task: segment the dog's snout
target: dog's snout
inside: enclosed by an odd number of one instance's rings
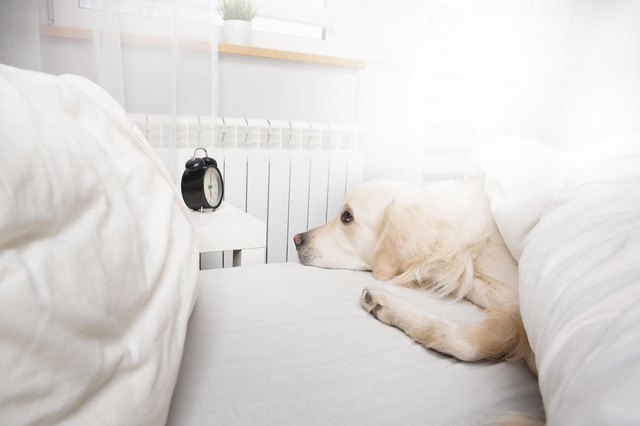
[[[299,248],[303,245],[305,241],[305,233],[297,233],[293,238],[294,243],[296,247],[297,250]]]

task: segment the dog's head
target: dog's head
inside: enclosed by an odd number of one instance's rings
[[[406,185],[392,182],[372,181],[363,184],[354,190],[345,200],[337,217],[331,222],[303,233],[297,234],[293,238],[301,264],[333,269],[372,270],[378,278],[387,279],[396,275],[400,266],[397,257],[401,251],[391,246],[411,232],[411,219],[398,217],[397,211],[402,210],[405,216],[411,209],[397,209],[398,199],[405,198],[411,193]]]

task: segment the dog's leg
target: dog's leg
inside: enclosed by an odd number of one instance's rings
[[[510,288],[505,286],[504,284],[495,283],[492,285],[483,280],[478,278],[474,278],[473,284],[465,296],[468,300],[480,307],[485,309],[494,308],[511,304],[517,304],[518,300],[517,287]]]
[[[518,325],[513,323],[513,319],[510,314],[494,316],[490,313],[486,321],[478,323],[471,323],[460,321],[452,321],[423,311],[406,302],[398,297],[384,291],[364,289],[361,298],[361,304],[366,311],[385,324],[399,328],[415,341],[427,347],[452,356],[464,361],[475,361],[483,359],[522,358],[511,355],[518,344]]]

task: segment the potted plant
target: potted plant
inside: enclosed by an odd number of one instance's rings
[[[224,21],[223,38],[225,43],[233,44],[248,45],[251,27],[251,20],[257,15],[258,10],[253,1],[254,0],[222,0],[218,11]]]

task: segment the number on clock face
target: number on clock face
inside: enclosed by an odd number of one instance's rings
[[[214,167],[209,167],[206,172],[204,178],[204,190],[206,199],[210,206],[215,206],[218,200],[220,187],[219,176],[215,171]]]

